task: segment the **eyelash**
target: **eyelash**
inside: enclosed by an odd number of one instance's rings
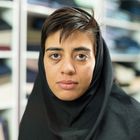
[[[88,59],[88,55],[80,53],[75,55],[74,54],[74,59],[78,61],[82,61],[80,62],[85,61]],[[50,54],[49,57],[50,58],[55,61],[59,61],[62,57],[61,54],[57,53],[52,53],[54,54]],[[82,58],[79,57],[83,56],[82,57]],[[55,55],[56,55],[56,56],[55,57]]]
[[[53,60],[60,60],[61,59],[61,55],[58,53],[53,53],[55,54],[50,54],[49,57],[50,58]],[[59,58],[55,58],[55,55],[59,56]]]
[[[76,55],[75,59],[79,61],[86,61],[88,57],[88,55],[83,54],[80,54]],[[82,59],[81,57],[82,55]]]

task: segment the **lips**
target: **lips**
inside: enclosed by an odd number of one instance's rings
[[[79,83],[71,80],[66,80],[68,81],[64,80],[62,81],[57,82],[58,86],[63,89],[66,90],[70,90],[75,89],[78,84]]]

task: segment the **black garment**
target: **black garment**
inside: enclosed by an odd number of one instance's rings
[[[97,37],[97,49],[96,62],[92,82],[89,88],[83,96],[76,100],[72,101],[62,101],[58,99],[54,96],[49,88],[46,80],[43,62],[43,58],[44,50],[41,50],[39,60],[39,72],[36,80],[34,86],[33,90],[31,94],[24,114],[20,124],[19,136],[19,140],[136,140],[140,139],[140,104],[133,99],[127,95],[117,86],[113,82],[112,66],[110,58],[107,47],[100,33],[99,33]]]

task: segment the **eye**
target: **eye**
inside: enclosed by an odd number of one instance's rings
[[[88,57],[87,55],[83,54],[80,54],[76,55],[76,60],[81,61],[86,61]]]
[[[57,53],[53,53],[55,54],[51,54],[49,57],[54,60],[60,60],[61,59],[61,55]]]

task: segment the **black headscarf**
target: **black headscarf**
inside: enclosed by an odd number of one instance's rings
[[[140,108],[139,104],[129,97],[118,87],[113,83],[112,65],[109,53],[105,42],[102,37],[100,30],[97,35],[97,45],[96,62],[92,82],[89,88],[83,96],[73,101],[63,101],[54,96],[47,83],[45,73],[43,61],[44,53],[43,48],[40,52],[38,67],[39,67],[39,71],[31,94],[29,98],[27,106],[20,124],[19,135],[19,140],[138,140],[140,137]],[[136,129],[136,131],[132,130],[134,133],[129,132],[131,128]],[[134,117],[132,113],[137,113]],[[136,122],[139,123],[136,126]]]

